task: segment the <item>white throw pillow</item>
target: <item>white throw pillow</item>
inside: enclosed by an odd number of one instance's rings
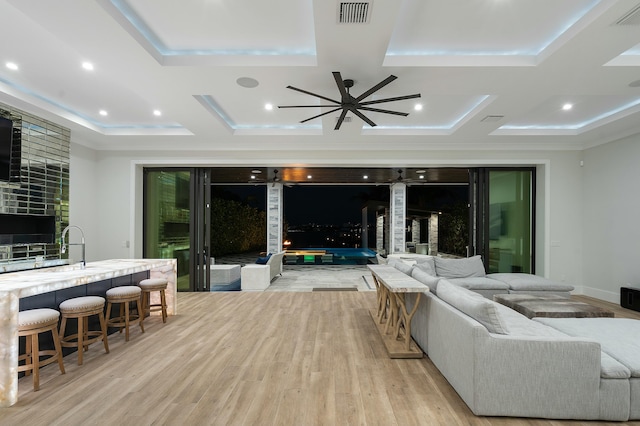
[[[445,279],[441,279],[438,283],[437,288],[437,296],[444,301],[471,317],[485,326],[489,332],[497,334],[509,334],[508,329],[496,305],[496,303],[478,294],[464,288],[455,285]]]
[[[397,261],[393,263],[393,267],[394,267],[400,271],[408,275],[411,275],[411,270],[412,272],[413,265],[409,265],[405,263],[402,261]]]
[[[448,278],[484,277],[486,274],[480,254],[469,258],[462,258],[454,259],[435,257],[435,263],[436,271],[438,276]]]
[[[419,268],[420,267],[415,265],[411,273],[411,276],[418,281],[424,284],[428,287],[430,292],[437,295],[437,287],[438,283],[441,278],[435,276],[430,274]]]
[[[435,265],[435,264],[432,257],[430,260],[424,260],[416,264],[415,267],[425,272],[430,275],[435,276],[437,276]]]

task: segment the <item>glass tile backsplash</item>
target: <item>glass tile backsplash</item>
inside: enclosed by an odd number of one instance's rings
[[[0,116],[11,119],[14,124],[14,147],[18,145],[20,154],[19,171],[9,182],[0,182],[0,220],[6,223],[20,221],[21,226],[3,226],[0,222],[0,262],[5,262],[41,259],[60,259],[59,242],[62,230],[68,225],[70,142],[70,130],[61,126],[12,107],[0,103]],[[44,221],[51,224],[44,233],[41,225]]]

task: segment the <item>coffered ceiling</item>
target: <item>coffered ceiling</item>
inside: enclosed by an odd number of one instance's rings
[[[0,101],[32,112],[71,128],[74,141],[99,149],[246,150],[391,149],[581,149],[640,132],[640,0],[374,0],[345,4],[335,0],[0,0]],[[332,71],[355,81],[350,93],[356,97],[392,74],[398,78],[362,101],[419,93],[421,98],[376,104],[377,108],[410,113],[407,117],[376,112],[363,112],[377,125],[373,128],[352,114],[339,130],[334,130],[339,111],[300,124],[305,119],[330,111],[324,99],[286,88],[292,86],[330,99],[341,100]],[[279,109],[277,105],[309,105],[305,108]]]

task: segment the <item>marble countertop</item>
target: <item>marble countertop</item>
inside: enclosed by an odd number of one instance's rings
[[[87,263],[84,270],[80,263],[61,266],[0,274],[0,293],[14,293],[20,298],[76,286],[141,272],[156,268],[168,267],[173,268],[174,259],[112,259]]]

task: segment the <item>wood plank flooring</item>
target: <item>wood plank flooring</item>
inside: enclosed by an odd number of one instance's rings
[[[280,292],[180,293],[178,299],[180,314],[170,318],[164,326],[158,316],[146,320],[144,334],[135,326],[129,342],[124,342],[124,334],[111,335],[109,343],[112,352],[106,355],[99,345],[93,345],[85,355],[84,366],[77,366],[75,354],[65,358],[66,375],[60,375],[55,364],[42,368],[41,391],[33,392],[30,376],[19,380],[19,404],[0,410],[1,425],[233,425],[591,425],[606,423],[475,417],[428,358],[409,360],[389,359],[368,312],[375,304],[375,292],[325,292]],[[598,305],[614,310],[617,316],[640,318],[640,314],[595,300]]]

